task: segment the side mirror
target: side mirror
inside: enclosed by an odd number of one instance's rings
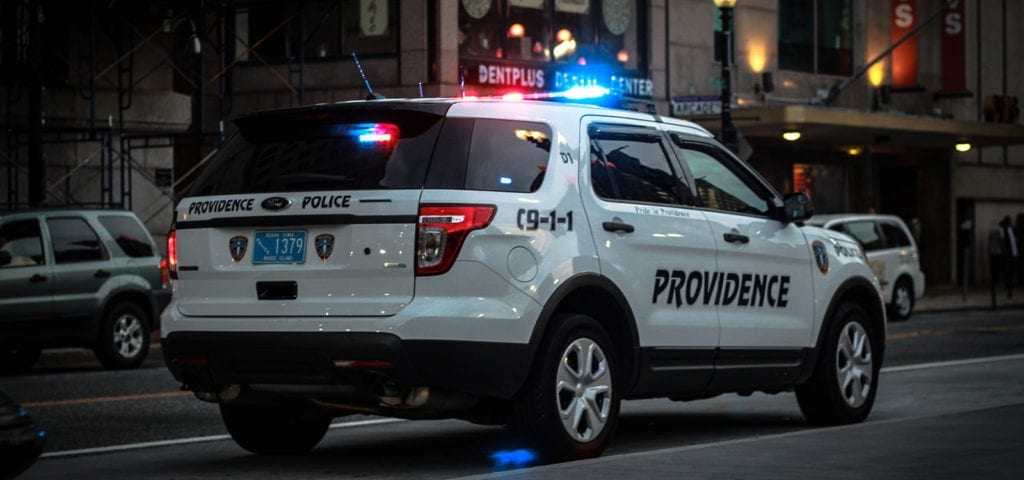
[[[799,192],[785,195],[783,201],[783,215],[781,220],[785,223],[793,223],[802,222],[810,218],[814,215],[814,209],[810,197],[805,193]]]
[[[12,259],[12,257],[10,253],[6,251],[0,251],[0,267],[5,266],[11,263]]]

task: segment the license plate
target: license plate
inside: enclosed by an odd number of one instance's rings
[[[253,264],[299,264],[304,263],[306,247],[306,231],[256,231],[253,253]]]

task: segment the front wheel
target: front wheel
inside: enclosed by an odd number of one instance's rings
[[[867,312],[856,303],[843,303],[836,311],[828,328],[815,370],[808,382],[796,388],[796,394],[800,408],[807,420],[815,424],[833,425],[862,422],[871,411],[877,391],[880,357],[875,357],[874,352],[880,353],[880,344],[872,328]]]
[[[150,330],[147,318],[142,309],[136,304],[126,302],[117,304],[110,308],[104,316],[99,339],[95,349],[95,354],[105,368],[112,369],[128,369],[137,367],[142,363],[148,354],[150,342]]]
[[[619,373],[613,344],[600,324],[588,316],[573,314],[560,316],[552,320],[558,324],[541,345],[534,370],[524,388],[511,402],[510,426],[513,431],[525,437],[536,445],[543,460],[556,461],[595,457],[603,452],[617,424],[620,402],[620,394],[615,383]]]
[[[330,425],[331,417],[314,408],[292,405],[254,405],[221,403],[220,408],[221,417],[226,428],[235,442],[244,449],[257,454],[295,454],[307,452],[317,445],[323,438]]]

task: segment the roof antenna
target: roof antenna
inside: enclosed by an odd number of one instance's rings
[[[421,82],[418,83],[419,89],[419,94],[420,98],[423,98],[424,96],[423,83]]]
[[[381,95],[377,94],[373,92],[370,82],[367,78],[355,51],[352,51],[352,56],[355,62],[356,67],[364,82],[369,93],[365,100],[375,100],[385,98]]]

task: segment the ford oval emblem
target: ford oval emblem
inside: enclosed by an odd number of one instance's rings
[[[287,198],[283,197],[269,197],[261,202],[261,206],[266,210],[278,211],[285,209],[291,205],[291,200]]]

